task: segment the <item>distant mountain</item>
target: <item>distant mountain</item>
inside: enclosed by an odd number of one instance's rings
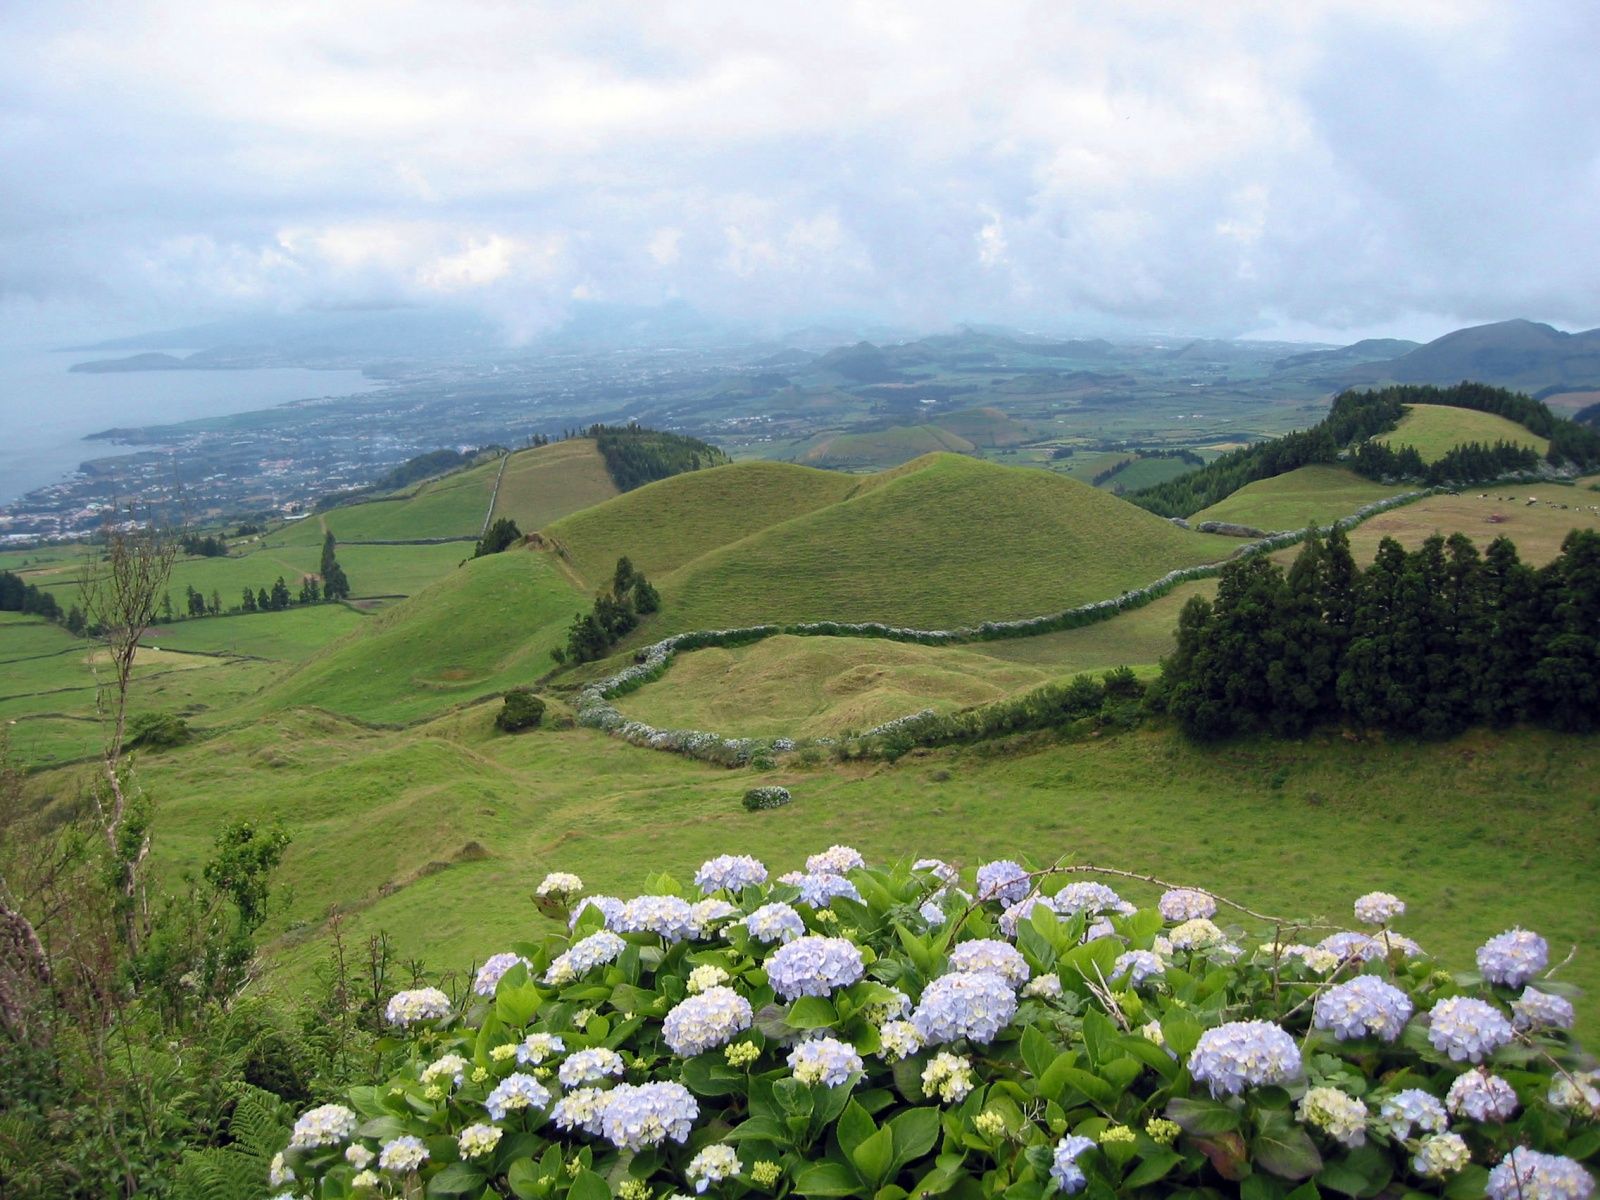
[[[1460,329],[1390,360],[1351,366],[1338,374],[1344,385],[1387,382],[1445,385],[1470,380],[1529,392],[1560,384],[1600,382],[1600,329],[1570,334],[1539,323],[1519,319]]]
[[[1365,339],[1349,345],[1333,349],[1311,351],[1290,355],[1273,364],[1273,371],[1295,371],[1311,368],[1337,368],[1377,361],[1389,361],[1420,348],[1421,343],[1402,339]]]

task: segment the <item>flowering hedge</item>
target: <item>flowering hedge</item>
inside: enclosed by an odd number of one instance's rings
[[[792,798],[788,789],[778,786],[762,786],[746,790],[742,801],[744,808],[751,811],[776,808],[790,803]]]
[[[708,647],[734,648],[778,635],[864,637],[927,645],[945,645],[1036,636],[1097,623],[1152,602],[1186,582],[1219,574],[1224,564],[1214,563],[1173,570],[1154,582],[1108,599],[1037,617],[985,622],[975,626],[928,630],[894,626],[878,622],[812,622],[762,625],[679,633],[657,641],[636,652],[634,664],[584,687],[577,698],[578,724],[606,731],[636,746],[665,750],[729,766],[745,765],[761,751],[793,748],[791,739],[765,740],[725,736],[711,731],[662,729],[625,716],[611,701],[661,677],[677,653]],[[1434,488],[1401,494],[1368,504],[1332,524],[1348,530],[1377,514],[1415,502],[1444,489]],[[1274,533],[1240,547],[1232,558],[1271,553],[1306,539],[1310,528]],[[868,737],[894,730],[896,720],[868,731]],[[932,713],[925,709],[896,721],[917,722]]]
[[[1537,933],[1513,928],[1484,942],[1473,973],[1450,974],[1395,928],[1404,902],[1375,892],[1354,903],[1361,931],[1339,930],[1313,941],[1307,928],[1240,909],[1234,924],[1203,889],[1169,888],[1153,907],[1137,909],[1082,867],[1032,872],[1008,860],[960,873],[936,859],[871,868],[851,848],[835,846],[774,881],[756,858],[725,854],[702,865],[690,887],[659,875],[633,900],[587,895],[575,875],[553,875],[538,891],[541,907],[568,914],[569,930],[492,956],[460,1001],[432,987],[396,994],[387,1010],[411,1062],[396,1076],[302,1115],[270,1181],[284,1196],[512,1196],[533,1200],[659,1200],[686,1192],[742,1200],[784,1196],[1038,1200],[1058,1192],[1099,1197],[1241,1194],[1254,1200],[1430,1195],[1518,1200],[1590,1197],[1599,1142],[1600,1072],[1587,1071],[1569,1033],[1575,1014]]]

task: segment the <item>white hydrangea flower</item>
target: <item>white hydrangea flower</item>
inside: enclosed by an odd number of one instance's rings
[[[1181,950],[1198,950],[1223,943],[1227,940],[1220,928],[1207,918],[1194,918],[1183,923],[1172,930],[1169,937],[1172,947]]]
[[[884,1023],[879,1029],[881,1047],[879,1053],[887,1062],[895,1062],[917,1053],[922,1047],[922,1040],[915,1027],[907,1020],[894,1020]]]
[[[349,1108],[336,1104],[325,1104],[309,1110],[297,1120],[292,1130],[289,1148],[294,1150],[311,1149],[341,1144],[352,1137],[357,1126],[357,1115]]]
[[[975,1079],[970,1059],[947,1052],[940,1052],[929,1061],[922,1072],[921,1081],[925,1093],[938,1096],[943,1103],[958,1103],[970,1093],[975,1083]]]
[[[1447,1132],[1432,1135],[1424,1140],[1412,1160],[1412,1168],[1415,1173],[1425,1178],[1442,1180],[1457,1173],[1470,1162],[1470,1150],[1465,1140],[1456,1134]]]
[[[1363,1102],[1335,1088],[1329,1087],[1313,1087],[1306,1092],[1297,1110],[1301,1121],[1322,1131],[1335,1140],[1348,1147],[1364,1145],[1368,1110]]]
[[[700,994],[708,989],[728,982],[731,976],[721,967],[714,964],[703,964],[694,968],[687,978],[687,989],[690,994]]]
[[[685,1175],[693,1185],[696,1194],[703,1194],[710,1184],[719,1182],[737,1175],[743,1167],[734,1148],[726,1145],[713,1145],[707,1147],[694,1156],[686,1169]]]
[[[1353,905],[1355,918],[1364,924],[1378,926],[1385,925],[1406,912],[1406,904],[1393,894],[1380,891],[1374,891],[1357,898]]]
[[[423,1021],[447,1018],[451,1012],[451,1006],[448,996],[438,988],[427,987],[396,993],[388,1002],[385,1013],[387,1022],[402,1027]]]
[[[1023,988],[1022,993],[1025,997],[1053,999],[1062,996],[1062,986],[1059,976],[1054,973],[1039,975],[1033,979]]]

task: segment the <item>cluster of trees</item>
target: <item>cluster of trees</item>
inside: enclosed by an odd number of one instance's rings
[[[604,657],[617,642],[637,626],[641,617],[658,611],[660,604],[659,592],[624,556],[618,559],[610,587],[598,594],[590,612],[576,614],[568,632],[566,646],[552,651],[557,662],[587,662]]]
[[[35,615],[44,620],[65,625],[72,632],[79,635],[84,631],[86,622],[83,612],[75,605],[64,611],[53,594],[30,583],[10,571],[0,571],[0,610]]]
[[[309,575],[302,578],[297,592],[293,592],[281,574],[270,588],[243,588],[240,604],[226,611],[249,613],[282,611],[296,604],[302,605],[348,599],[351,585],[336,556],[334,535],[329,531],[324,538],[318,575]],[[183,613],[175,611],[170,592],[164,595],[160,608],[160,616],[165,623],[180,617],[202,617],[224,613],[220,592],[214,588],[208,597],[191,585],[187,585]]]
[[[1336,529],[1325,538],[1311,536],[1287,573],[1264,555],[1232,562],[1223,570],[1215,603],[1193,597],[1180,613],[1176,650],[1163,664],[1159,699],[1192,737],[1217,738],[1254,730],[1294,737],[1327,720],[1426,736],[1446,736],[1476,724],[1502,725],[1527,719],[1575,731],[1600,727],[1600,531],[1573,530],[1555,561],[1537,570],[1521,562],[1512,541],[1498,537],[1482,555],[1466,535],[1435,536],[1410,553],[1392,539],[1383,539],[1374,562],[1364,571],[1355,566],[1344,531]]]
[[[1492,446],[1474,442],[1454,447],[1433,464],[1425,463],[1414,446],[1406,445],[1395,447],[1373,441],[1361,442],[1347,460],[1352,469],[1365,477],[1377,480],[1404,478],[1423,481],[1432,487],[1452,482],[1472,482],[1493,480],[1509,474],[1536,469],[1540,460],[1537,451],[1523,444],[1498,440]]]
[[[700,440],[682,435],[647,429],[634,424],[623,427],[594,424],[586,431],[586,435],[595,439],[608,471],[619,490],[625,492],[676,474],[724,464],[729,461],[722,451]]]
[[[228,555],[228,548],[226,542],[220,536],[187,533],[180,535],[179,544],[183,553],[194,556],[209,557],[222,557]]]
[[[1552,414],[1545,404],[1518,393],[1473,382],[1446,388],[1417,385],[1394,386],[1371,392],[1346,392],[1336,398],[1327,418],[1313,427],[1225,454],[1202,469],[1129,495],[1131,501],[1166,517],[1187,517],[1219,501],[1245,485],[1315,463],[1337,463],[1353,445],[1358,447],[1348,461],[1355,470],[1372,478],[1407,479],[1430,483],[1485,481],[1537,466],[1537,454],[1509,445],[1459,447],[1439,462],[1429,466],[1410,448],[1371,447],[1370,438],[1394,429],[1408,405],[1423,404],[1464,408],[1502,416],[1551,441],[1547,461],[1590,469],[1600,464],[1600,433]]]
[[[477,558],[502,552],[521,540],[523,536],[514,519],[502,517],[496,520],[476,543],[473,557]]]

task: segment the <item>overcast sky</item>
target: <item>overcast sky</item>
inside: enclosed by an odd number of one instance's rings
[[[784,327],[842,314],[920,329],[985,320],[1045,329],[1284,333],[1343,340],[1378,332],[1430,337],[1456,325],[1523,315],[1573,329],[1600,325],[1600,5],[1593,0],[1333,0],[1178,2],[641,3],[106,2],[17,2],[0,16],[0,308],[11,330],[81,311],[129,327],[257,310],[447,302],[486,310],[518,338],[560,319],[576,298],[647,304],[678,297],[707,312]]]

